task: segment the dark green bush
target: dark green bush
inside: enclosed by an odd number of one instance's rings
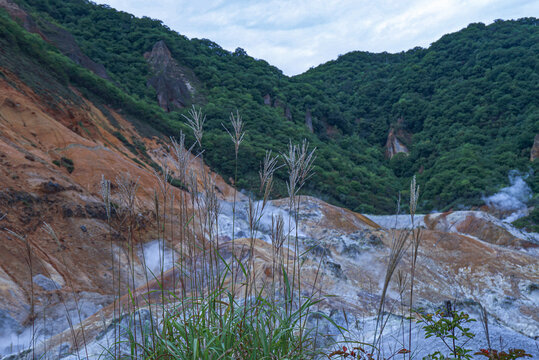
[[[59,167],[64,167],[70,173],[72,173],[74,169],[74,164],[72,160],[68,158],[62,156],[60,160],[53,160],[52,163]]]

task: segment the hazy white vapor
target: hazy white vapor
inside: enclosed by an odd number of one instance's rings
[[[495,194],[483,199],[489,207],[511,213],[507,216],[503,220],[510,223],[521,217],[528,215],[527,203],[532,197],[532,190],[525,181],[528,176],[528,174],[523,175],[515,170],[511,170],[508,175],[510,183],[509,187],[502,188],[499,192]]]
[[[426,47],[446,33],[457,31],[473,22],[491,23],[495,19],[512,19],[539,15],[539,1],[533,0],[413,0],[407,1],[385,0],[374,1],[368,0],[267,0],[263,1],[247,0],[200,0],[196,2],[183,0],[96,0],[119,10],[125,11],[140,17],[145,16],[162,20],[167,26],[188,37],[207,38],[232,51],[237,47],[243,47],[251,56],[264,59],[283,70],[287,75],[294,75],[352,50],[400,52],[417,46]]]

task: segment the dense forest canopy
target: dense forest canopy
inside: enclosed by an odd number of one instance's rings
[[[423,211],[476,206],[483,204],[482,198],[507,184],[507,174],[512,169],[531,174],[527,179],[535,194],[539,188],[536,173],[539,169],[539,161],[529,162],[534,135],[539,133],[539,29],[535,18],[472,24],[458,32],[444,36],[427,49],[417,48],[395,54],[384,53],[352,52],[294,77],[288,77],[265,61],[252,58],[241,47],[231,53],[208,39],[190,39],[173,31],[159,21],[145,17],[141,18],[84,0],[18,0],[19,5],[31,13],[36,21],[45,21],[58,25],[71,33],[84,53],[96,62],[105,65],[110,81],[104,80],[72,63],[35,35],[28,35],[2,13],[0,30],[4,39],[9,38],[15,51],[28,53],[50,68],[65,82],[76,86],[94,99],[124,111],[167,135],[177,135],[180,129],[186,130],[183,109],[167,113],[157,106],[155,89],[147,85],[151,70],[144,56],[160,40],[164,41],[178,63],[191,70],[198,80],[199,104],[207,115],[207,126],[203,141],[205,161],[226,179],[234,178],[234,147],[221,123],[227,124],[230,112],[238,109],[245,121],[247,133],[240,150],[238,187],[255,192],[259,165],[266,149],[283,153],[290,141],[299,142],[305,137],[317,151],[315,173],[304,192],[356,211],[381,213],[394,211],[398,191],[405,193],[410,179],[416,173],[422,190],[421,207]],[[399,154],[388,160],[385,147],[390,130],[409,150],[409,155]],[[284,170],[279,173],[274,196],[286,196]],[[310,115],[313,132],[306,124],[306,116]]]

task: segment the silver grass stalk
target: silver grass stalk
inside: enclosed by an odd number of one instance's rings
[[[414,218],[416,213],[417,205],[419,197],[419,185],[416,185],[416,176],[414,175],[411,182],[410,187],[410,208],[412,241],[411,248],[411,270],[410,293],[409,312],[410,310],[408,334],[409,332],[409,350],[411,350],[411,343],[412,319],[413,302],[414,288],[415,272],[417,264],[417,258],[420,244],[421,240],[421,229],[415,226],[414,222]]]
[[[136,288],[135,275],[135,266],[134,239],[135,216],[137,208],[137,193],[139,186],[139,178],[133,179],[130,173],[126,172],[116,176],[116,183],[118,187],[118,195],[120,203],[120,208],[124,215],[127,222],[128,265],[130,270],[128,274],[126,283],[134,289]],[[138,305],[134,299],[133,312]],[[135,345],[136,347],[137,331],[135,327]],[[129,301],[128,308],[132,305]]]
[[[390,282],[395,270],[405,254],[407,247],[407,241],[410,235],[410,231],[404,230],[398,233],[396,230],[393,230],[390,252],[384,280],[382,292],[378,308],[373,343],[373,351],[381,341],[382,335],[389,316],[384,319],[385,305],[385,301]],[[400,206],[401,198],[399,192],[396,215],[400,214]]]
[[[203,214],[201,218],[205,223],[204,227],[207,235],[204,238],[209,240],[209,262],[205,262],[209,265],[209,271],[207,275],[207,283],[211,289],[216,289],[216,284],[220,283],[218,271],[217,255],[216,252],[219,246],[218,239],[218,218],[220,211],[220,204],[217,196],[215,179],[210,174],[204,173],[204,180]],[[206,251],[204,247],[204,252]]]
[[[280,166],[277,166],[278,158],[277,156],[272,156],[272,151],[266,151],[265,157],[261,167],[259,171],[260,187],[260,192],[263,196],[263,208],[265,207],[267,202],[269,199],[273,185],[273,177],[276,170],[280,168]]]
[[[110,244],[110,250],[112,270],[112,280],[113,288],[116,284],[115,273],[115,265],[114,252],[111,223],[111,181],[106,179],[102,173],[100,184],[100,193],[103,200],[106,211],[107,216]],[[113,318],[119,317],[120,310],[117,307],[116,300],[114,297],[113,308]],[[50,235],[57,241],[59,241],[55,238],[55,234],[46,222],[44,226],[47,226],[46,231],[54,235]],[[114,337],[116,340],[118,331],[117,327],[115,325],[114,330]],[[114,349],[116,355],[117,352],[117,348],[115,344]],[[118,270],[118,277],[120,273]]]
[[[287,185],[288,194],[290,198],[294,198],[304,185],[307,180],[314,174],[313,169],[313,165],[316,158],[315,154],[316,148],[308,152],[309,143],[304,139],[301,145],[293,145],[290,141],[288,153],[282,154],[284,162],[288,169],[289,174],[289,178]]]
[[[203,183],[204,192],[203,201],[203,210],[202,214],[204,219],[206,231],[210,240],[216,235],[215,222],[216,217],[219,215],[220,210],[220,206],[217,195],[216,190],[216,184],[214,179],[208,174],[204,174]]]
[[[256,292],[256,280],[254,277],[254,240],[257,236],[259,230],[260,222],[269,199],[272,189],[274,172],[278,169],[277,164],[277,157],[271,155],[271,151],[267,151],[259,172],[260,182],[260,191],[263,197],[262,199],[262,203],[259,202],[255,203],[250,197],[248,207],[248,217],[250,233],[250,250],[248,262],[248,277],[251,282],[245,289],[245,294],[244,298],[246,299],[250,290]],[[250,278],[252,274],[254,278]]]
[[[416,176],[414,175],[411,182],[410,187],[410,213],[413,219],[414,216],[416,212],[417,204],[419,196],[419,185],[416,186]],[[413,227],[413,222],[412,225]]]
[[[236,116],[231,111],[230,118],[230,122],[232,126],[233,130],[232,132],[227,129],[222,123],[222,125],[231,138],[234,144],[235,148],[236,157],[239,151],[239,147],[244,138],[245,133],[243,127],[244,129],[244,124],[241,116],[236,109]]]
[[[201,108],[196,109],[194,105],[189,111],[189,116],[182,115],[187,121],[189,126],[193,132],[196,140],[200,147],[201,143],[203,134],[203,127],[206,120],[206,116],[202,112]]]
[[[118,194],[121,206],[131,214],[135,213],[137,206],[137,199],[136,195],[139,187],[139,176],[135,179],[132,178],[129,172],[127,172],[116,176],[115,180],[118,187]]]
[[[171,177],[171,173],[167,163],[166,160],[162,162],[161,163],[162,172],[160,173],[154,169],[152,168],[153,173],[155,178],[157,179],[158,185],[160,191],[162,196],[166,199],[167,195],[168,195]]]
[[[316,147],[309,152],[308,150],[309,144],[306,139],[304,139],[300,148],[299,149],[299,154],[298,158],[299,164],[299,186],[298,190],[302,188],[305,183],[310,177],[314,175],[313,166],[316,157],[315,155]]]
[[[233,113],[230,114],[230,120],[233,130],[233,134],[222,124],[225,129],[231,138],[234,144],[235,150],[235,161],[234,184],[233,215],[232,224],[232,254],[235,254],[235,229],[236,207],[237,188],[236,187],[238,172],[238,161],[239,147],[244,137],[245,133],[243,130],[243,121],[237,109],[235,117]],[[234,265],[235,255],[232,256],[231,267],[232,289],[232,294],[235,294],[235,288]]]
[[[379,342],[385,325],[383,318],[386,295],[392,277],[406,250],[407,241],[411,232],[407,231],[401,231],[398,235],[394,235],[392,240],[388,262],[385,275],[381,297],[378,310],[378,317],[376,327],[379,331],[378,333],[375,331],[376,340],[374,342],[375,347]]]
[[[273,300],[275,301],[276,296],[276,292],[280,292],[281,283],[280,278],[276,279],[275,275],[279,268],[282,263],[282,247],[286,238],[284,234],[284,221],[283,216],[279,214],[276,216],[272,215],[271,235],[272,253],[272,288]],[[276,287],[276,281],[280,284]]]
[[[293,145],[291,141],[289,144],[288,154],[282,154],[285,164],[288,169],[289,179],[287,183],[287,187],[289,198],[289,211],[294,214],[295,228],[294,254],[296,257],[296,265],[294,265],[292,275],[292,283],[293,285],[297,274],[299,280],[301,275],[299,252],[298,236],[299,210],[300,204],[297,198],[299,192],[306,182],[313,174],[313,164],[315,159],[315,155],[316,148],[309,152],[309,144],[305,138],[301,145]],[[301,307],[301,282],[299,282],[298,291],[298,298]],[[290,305],[293,302],[294,292],[291,294]],[[289,255],[287,258],[287,272],[289,269]],[[289,229],[291,229],[291,225],[289,220]],[[290,239],[288,248],[290,252]]]
[[[297,165],[298,164],[297,159],[297,145],[293,145],[290,140],[289,145],[288,154],[284,153],[282,155],[285,164],[288,169],[289,178],[287,184],[287,189],[289,198],[292,202],[296,193],[296,188],[298,183],[299,173],[299,169]]]
[[[111,194],[110,189],[110,181],[105,179],[103,173],[101,178],[100,185],[100,193],[104,203],[106,210],[107,217],[110,221],[111,216],[111,212],[110,195]]]
[[[178,142],[174,137],[170,137],[172,145],[172,150],[176,158],[173,158],[173,162],[179,174],[180,180],[185,184],[187,177],[187,172],[190,165],[192,161],[190,154],[193,149],[195,144],[192,145],[187,149],[185,145],[185,134],[181,130]]]
[[[27,238],[9,229],[4,229],[7,233],[13,236],[18,239],[25,244],[26,252],[26,260],[29,270],[30,294],[30,315],[32,331],[31,341],[30,345],[32,349],[32,359],[35,359],[36,336],[35,321],[36,316],[35,311],[34,283],[33,267],[32,256],[32,251],[30,243]],[[68,317],[68,322],[70,320]]]
[[[73,295],[74,300],[77,311],[78,316],[78,320],[80,324],[81,328],[82,338],[84,346],[86,358],[88,358],[87,344],[81,311],[81,307],[80,307],[77,294],[75,292],[73,284],[69,277],[66,277],[66,281],[67,281]],[[42,229],[50,235],[56,243],[61,250],[61,245],[58,237],[52,227],[47,222],[43,222]],[[62,252],[61,254],[61,259],[64,267],[67,271],[68,267]],[[68,317],[68,323],[72,321],[68,315]],[[78,347],[75,337],[75,344],[78,349]]]
[[[189,190],[189,193],[192,194],[192,199],[194,199],[198,193],[198,181],[196,173],[190,170],[188,175],[187,182],[187,186]]]

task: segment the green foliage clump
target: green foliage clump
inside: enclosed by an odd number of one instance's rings
[[[517,220],[512,223],[515,227],[526,230],[526,231],[539,233],[539,207],[536,206],[528,215]]]
[[[445,356],[441,350],[428,355],[428,359],[435,359],[439,360],[448,359],[466,359],[468,360],[472,358],[471,350],[464,347],[475,335],[465,326],[471,322],[475,321],[467,313],[454,311],[445,312],[441,310],[437,310],[434,314],[430,313],[422,315],[418,322],[424,324],[423,328],[425,332],[425,338],[435,337],[441,340],[449,351],[449,356]]]
[[[312,336],[306,332],[302,334],[296,331],[300,325],[301,316],[305,317],[308,311],[315,303],[307,301],[300,309],[290,315],[286,314],[283,307],[259,297],[254,304],[239,305],[230,293],[227,299],[222,292],[217,291],[191,304],[191,310],[174,312],[163,319],[162,328],[154,338],[155,342],[147,348],[147,359],[173,358],[178,359],[253,359],[312,359],[314,354],[309,340]],[[297,345],[302,341],[303,347]]]
[[[62,156],[60,160],[53,160],[52,163],[59,167],[64,167],[70,173],[72,173],[74,170],[74,164],[72,160],[68,158]]]
[[[169,177],[168,180],[169,183],[173,186],[180,189],[184,190],[188,190],[187,186],[179,179],[171,177]]]

